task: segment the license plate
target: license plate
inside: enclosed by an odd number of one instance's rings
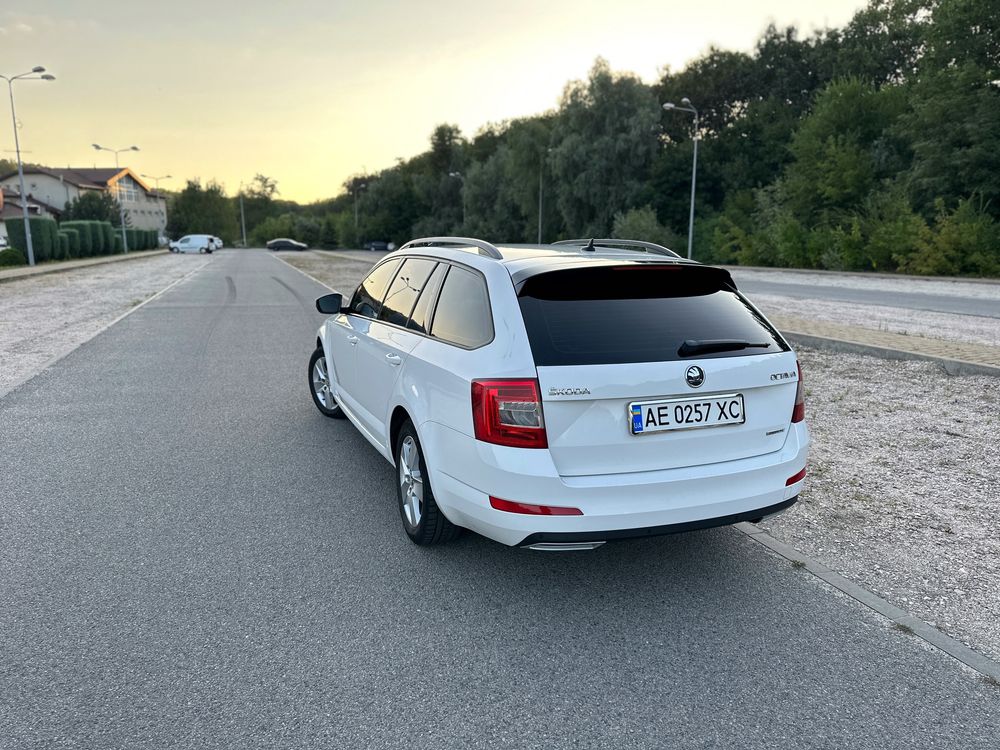
[[[745,423],[744,400],[742,393],[697,397],[691,397],[642,402],[629,403],[630,428],[631,433],[637,435],[664,431],[741,424]]]

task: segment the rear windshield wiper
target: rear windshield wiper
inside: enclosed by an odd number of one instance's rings
[[[717,340],[685,340],[678,350],[678,356],[687,357],[696,355],[741,350],[749,348],[769,348],[771,343],[754,343],[743,340],[727,339]]]

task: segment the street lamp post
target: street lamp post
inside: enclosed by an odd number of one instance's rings
[[[159,196],[158,182],[163,179],[171,179],[173,175],[154,176],[145,174],[141,174],[142,177],[153,180],[155,185],[155,190]]]
[[[465,178],[459,171],[453,171],[449,173],[449,177],[454,178],[459,180],[461,185],[462,215],[462,221],[463,231],[465,231],[466,219],[467,215],[466,211],[465,188]]]
[[[684,111],[694,113],[694,127],[693,140],[694,144],[692,173],[688,239],[688,259],[692,258],[693,229],[694,219],[695,195],[697,167],[699,116],[697,109],[692,105],[689,98],[685,97],[680,100],[684,106],[679,107],[670,102],[663,104],[663,109],[667,111]]]
[[[239,198],[241,225],[242,244],[245,249],[247,247],[246,224],[245,220],[244,199],[244,189],[241,181],[240,187]]]
[[[359,184],[355,184],[354,189],[354,218],[355,240],[359,242],[358,231],[359,218],[358,209],[358,195],[360,191],[367,188],[367,183],[361,183]]]
[[[115,154],[116,169],[120,169],[118,155],[123,152],[130,151],[139,151],[140,149],[134,145],[126,148],[118,149],[103,147],[95,143],[92,145],[95,150],[102,151],[107,151]],[[128,248],[125,221],[125,212],[123,204],[121,200],[119,200],[121,232],[123,243],[123,251],[127,254]]]
[[[141,176],[154,181],[157,200],[158,201],[163,197],[160,195],[158,184],[161,179],[172,179],[172,175],[154,176],[145,174],[141,174]],[[164,217],[162,228],[161,226],[161,231],[158,231],[158,236],[165,232],[166,226],[166,221]],[[242,208],[242,194],[241,196],[241,210]]]
[[[5,80],[8,85],[15,145],[23,219],[26,241],[27,260],[30,266],[34,266],[35,262],[30,227],[27,197],[25,190],[23,164],[21,157],[13,89],[13,82],[17,80],[38,80],[53,81],[56,77],[46,73],[44,66],[35,66],[31,71],[13,76],[0,75],[0,79]]]
[[[538,220],[537,243],[542,244],[543,216],[543,176],[547,155],[552,152],[552,148],[547,147],[540,161],[539,172],[538,207]]]

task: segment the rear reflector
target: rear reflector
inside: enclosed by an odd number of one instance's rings
[[[576,516],[583,515],[582,511],[576,508],[570,507],[552,506],[521,503],[502,499],[490,496],[490,504],[492,508],[506,512],[531,515],[558,516]]]
[[[789,486],[803,480],[806,475],[806,468],[804,468],[794,475],[790,477],[786,480],[786,486]]]

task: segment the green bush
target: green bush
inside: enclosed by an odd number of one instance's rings
[[[67,260],[70,256],[70,243],[69,236],[64,233],[58,233],[59,247],[59,260]]]
[[[106,236],[103,230],[102,222],[95,220],[88,220],[87,223],[90,229],[92,240],[92,255],[97,256],[102,255],[108,252]]]
[[[58,223],[52,219],[43,223],[44,231],[48,232],[50,246],[52,251],[53,259],[60,260],[64,260],[66,257],[63,250],[58,231]]]
[[[82,220],[64,221],[59,227],[64,231],[68,230],[77,232],[79,244],[76,257],[83,258],[89,257],[95,254],[94,250],[95,236],[94,222]]]
[[[1000,276],[1000,224],[988,214],[986,203],[971,198],[960,201],[954,211],[947,211],[942,200],[937,201],[937,212],[932,239],[918,251],[899,258],[901,270],[910,273],[937,275],[970,274],[989,276]]]
[[[140,230],[132,228],[128,228],[125,230],[128,249],[131,251],[143,250]]]
[[[158,234],[157,230],[151,229],[152,230],[147,230],[148,234],[148,245],[150,249],[154,249],[158,248],[159,241]]]
[[[58,253],[58,239],[56,222],[46,217],[30,217],[29,220],[35,263],[54,259]],[[9,241],[12,247],[19,249],[27,256],[27,239],[25,235],[23,220],[6,221]]]
[[[80,229],[61,225],[59,231],[60,235],[68,238],[67,258],[79,258],[81,246],[80,235]]]
[[[117,232],[110,222],[106,221],[101,221],[99,224],[99,229],[103,236],[104,249],[102,253],[109,254],[116,252],[113,238]]]
[[[22,251],[14,247],[10,247],[0,251],[0,267],[9,266],[19,266],[27,264],[27,259]]]
[[[120,253],[124,252],[123,240],[120,234],[116,234],[113,239],[113,253]]]

